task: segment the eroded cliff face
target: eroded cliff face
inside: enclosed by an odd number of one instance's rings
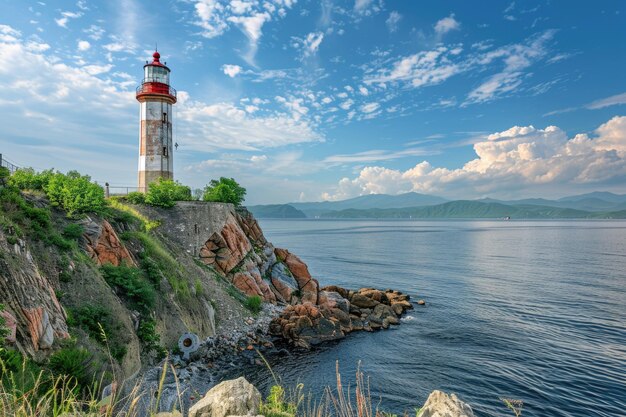
[[[42,352],[51,348],[55,341],[69,337],[65,311],[56,296],[54,285],[46,275],[41,273],[34,259],[29,246],[25,240],[19,238],[15,244],[9,244],[2,229],[0,229],[0,299],[5,306],[6,310],[4,314],[11,332],[9,341],[16,344],[20,350],[34,357],[42,357]]]

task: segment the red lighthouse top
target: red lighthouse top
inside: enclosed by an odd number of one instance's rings
[[[153,62],[144,64],[144,78],[142,84],[136,89],[136,98],[140,101],[144,101],[149,98],[164,99],[171,102],[172,104],[176,102],[176,90],[169,86],[169,80],[170,70],[167,66],[160,62],[160,55],[158,51],[153,52]]]

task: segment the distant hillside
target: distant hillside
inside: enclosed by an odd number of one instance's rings
[[[304,203],[290,203],[288,204],[305,213],[307,217],[314,217],[321,216],[324,212],[352,209],[376,209],[399,208],[426,206],[444,203],[449,200],[440,197],[412,192],[398,195],[376,194],[372,194],[340,201],[331,201]]]
[[[391,209],[371,209],[365,210],[349,209],[324,213],[321,217],[326,218],[502,218],[509,217],[513,219],[561,219],[594,218],[626,218],[626,211],[612,212],[592,212],[567,208],[562,208],[532,205],[507,205],[499,203],[490,203],[475,201],[454,201],[432,206]]]
[[[569,208],[577,210],[602,212],[619,210],[626,207],[626,203],[619,203],[605,200],[595,197],[582,197],[578,199],[552,200],[537,198],[533,198],[518,200],[500,200],[487,198],[475,201],[490,203],[498,203],[508,205],[525,205],[546,206],[562,208]]]
[[[251,211],[256,218],[306,218],[306,214],[301,211],[288,204],[278,204],[274,205],[259,205],[247,207],[249,211]]]
[[[610,192],[594,192],[590,193],[572,196],[564,197],[557,201],[578,201],[588,199],[595,199],[602,200],[613,203],[618,204],[622,203],[626,203],[626,194],[622,195],[615,194]]]

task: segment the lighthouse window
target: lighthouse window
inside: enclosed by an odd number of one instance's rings
[[[167,113],[164,112],[162,117],[162,121],[163,123],[167,123],[168,121]]]
[[[165,145],[163,148],[163,156],[167,157],[168,155],[167,148]]]

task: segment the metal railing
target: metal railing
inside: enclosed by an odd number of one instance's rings
[[[160,94],[169,95],[175,98],[177,94],[176,90],[172,87],[166,84],[159,82],[152,82],[148,81],[143,83],[137,87],[136,91],[136,95],[145,94]]]
[[[14,164],[3,158],[3,156],[0,152],[0,166],[7,168],[10,172],[11,174],[21,168],[20,167]]]
[[[105,183],[105,197],[116,196],[122,196],[127,195],[132,192],[147,192],[147,187],[125,186],[111,186],[107,183]]]

